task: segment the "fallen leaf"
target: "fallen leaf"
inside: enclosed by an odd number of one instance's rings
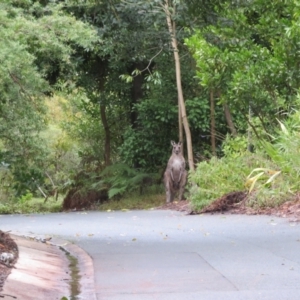
[[[88,236],[93,236],[95,234],[88,234]]]
[[[133,237],[132,241],[136,241],[138,239],[134,238]]]

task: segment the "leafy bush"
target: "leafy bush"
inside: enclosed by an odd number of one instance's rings
[[[227,157],[231,157],[233,158],[238,157],[245,154],[247,151],[248,142],[246,137],[244,136],[238,136],[234,138],[233,138],[228,135],[227,135],[224,141],[222,146],[222,150],[225,156]]]
[[[128,165],[120,163],[108,167],[100,174],[103,178],[102,180],[92,186],[95,188],[101,189],[108,188],[108,195],[110,199],[116,196],[121,196],[128,192],[138,191],[142,192],[144,187],[155,185],[159,179],[157,174],[147,173],[142,172],[138,170],[131,168]]]
[[[20,197],[19,197],[18,201],[23,204],[29,201],[30,200],[32,200],[33,196],[33,194],[29,191],[27,189],[26,193],[27,194],[25,194]]]
[[[277,177],[267,185],[262,186],[261,184],[256,187],[256,191],[250,196],[250,204],[256,203],[260,206],[275,206],[292,199],[300,189],[300,158],[299,154],[300,144],[300,136],[299,132],[300,124],[300,115],[299,110],[290,115],[287,120],[283,123],[279,121],[280,128],[272,138],[272,142],[263,141],[262,145],[264,152],[268,155],[268,159],[274,164],[273,175]],[[257,200],[254,200],[254,195]]]
[[[194,174],[190,174],[190,180],[196,184],[191,189],[191,200],[194,208],[199,210],[208,205],[214,200],[230,192],[237,191],[248,190],[248,205],[255,207],[274,207],[279,205],[286,201],[293,199],[296,194],[300,191],[300,157],[299,153],[300,145],[300,136],[299,132],[300,124],[300,114],[297,110],[283,123],[279,121],[280,128],[272,138],[272,142],[264,140],[260,142],[260,146],[256,153],[252,154],[246,151],[246,143],[244,137],[239,137],[235,139],[228,137],[223,145],[223,151],[225,155],[223,158],[213,158],[209,161],[199,163]]]
[[[137,167],[147,172],[156,172],[163,166],[165,167],[171,152],[170,144],[170,140],[177,138],[178,131],[176,127],[178,115],[176,106],[172,103],[169,103],[160,99],[148,99],[134,106],[134,108],[138,115],[137,125],[136,128],[128,127],[123,136],[124,141],[120,147],[120,153],[121,161],[131,166]]]
[[[247,176],[253,168],[259,165],[259,159],[254,155],[243,155],[236,157],[226,157],[220,158],[214,157],[209,161],[205,161],[198,164],[195,173],[189,175],[190,181],[197,184],[190,189],[191,194],[190,198],[193,206],[195,209],[199,210],[208,205],[214,200],[230,192],[245,190],[244,184]]]
[[[39,213],[56,212],[60,212],[62,209],[62,198],[57,201],[50,199],[45,203],[43,198],[31,198],[33,199],[28,199],[24,202],[20,201],[16,202],[17,201],[11,201],[4,203],[0,203],[0,214],[16,214],[21,213],[19,214],[32,213]]]

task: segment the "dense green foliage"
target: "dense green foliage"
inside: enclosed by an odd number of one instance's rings
[[[300,165],[299,155],[300,139],[299,133],[300,119],[300,115],[299,111],[295,111],[284,123],[280,122],[276,129],[276,133],[272,137],[272,141],[260,140],[255,154],[249,153],[245,144],[240,138],[230,139],[225,142],[224,147],[224,157],[220,158],[214,158],[207,162],[199,162],[196,172],[190,175],[190,179],[197,185],[191,191],[191,198],[194,208],[200,210],[214,200],[219,198],[228,193],[235,191],[248,191],[249,195],[248,204],[254,207],[274,207],[279,205],[286,201],[294,199],[299,191]]]
[[[170,140],[179,140],[178,106],[174,59],[163,5],[166,0],[55,1],[7,0],[0,3],[0,182],[0,203],[26,203],[30,197],[52,195],[56,191],[64,193],[71,189],[106,189],[110,198],[118,198],[156,184],[160,192],[162,175],[171,151]],[[191,199],[197,208],[230,191],[247,189],[247,177],[253,183],[253,204],[273,198],[275,205],[287,197],[287,191],[297,192],[299,174],[297,152],[299,140],[296,129],[299,104],[299,53],[300,17],[298,1],[275,1],[268,0],[238,1],[205,1],[167,0],[177,27],[177,38],[181,64],[182,84],[197,170],[189,179],[196,184],[191,191]],[[282,171],[271,183],[264,185],[270,177],[264,170]],[[251,145],[255,152],[250,157],[247,150]],[[278,123],[285,129],[278,132]],[[272,192],[282,195],[274,198]]]
[[[37,3],[29,1],[5,1],[0,4],[0,38],[1,42],[0,53],[1,66],[0,71],[0,143],[0,160],[6,168],[6,173],[0,172],[6,187],[11,186],[17,196],[25,193],[27,189],[33,191],[44,182],[48,156],[52,154],[47,142],[39,133],[47,128],[47,123],[45,101],[46,95],[53,92],[50,83],[59,80],[58,71],[65,82],[71,77],[75,75],[76,63],[72,58],[75,46],[80,47],[88,51],[97,38],[92,28],[71,16],[63,13],[60,5],[54,5],[43,6]]]
[[[220,95],[219,103],[227,103],[230,107],[240,132],[245,131],[249,107],[251,108],[254,117],[258,118],[265,131],[270,132],[276,122],[276,118],[283,119],[294,105],[299,87],[299,66],[297,62],[299,58],[299,43],[297,35],[299,31],[299,8],[296,1],[267,1],[255,0],[250,3],[246,1],[236,2],[225,2],[218,9],[218,22],[203,29],[198,30],[185,42],[194,54],[198,66],[197,76],[202,86],[210,90],[218,91]],[[248,119],[254,133],[259,135],[254,120]]]

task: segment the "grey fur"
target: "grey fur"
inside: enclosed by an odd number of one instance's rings
[[[172,154],[168,162],[168,164],[164,174],[164,182],[166,193],[166,202],[168,203],[173,201],[177,191],[179,192],[178,197],[180,202],[183,196],[185,185],[186,185],[187,175],[185,160],[182,154],[181,149],[182,145],[180,141],[177,145],[174,141],[171,141],[171,145],[173,146]]]

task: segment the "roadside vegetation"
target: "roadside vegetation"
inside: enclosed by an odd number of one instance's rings
[[[261,209],[273,207],[277,207],[285,202],[298,199],[300,187],[300,162],[299,157],[300,137],[299,133],[300,119],[300,114],[298,110],[290,114],[285,123],[278,122],[278,128],[274,131],[274,136],[270,136],[271,140],[252,140],[255,151],[251,154],[247,148],[247,140],[239,137],[227,139],[223,145],[224,156],[220,158],[215,158],[199,163],[196,169],[196,172],[190,175],[190,181],[196,184],[191,190],[190,198],[193,205],[194,209],[200,211],[214,201],[229,193],[237,191],[243,191],[247,192],[247,205],[256,209]]]
[[[240,1],[131,0],[93,1],[66,1],[4,0],[0,5],[0,213],[55,212],[65,210],[93,209],[112,210],[152,208],[164,204],[163,173],[171,153],[170,141],[182,140],[189,173],[188,197],[194,210],[200,211],[222,196],[235,191],[247,192],[247,205],[253,208],[275,207],[286,201],[296,199],[299,191],[299,153],[300,139],[299,134],[300,88],[299,57],[300,15],[297,1],[285,2],[266,0]]]

